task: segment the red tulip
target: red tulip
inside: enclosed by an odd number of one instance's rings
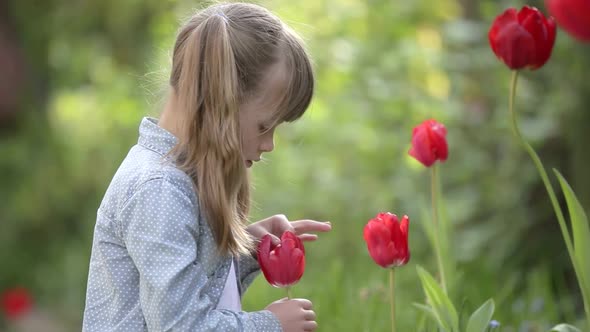
[[[272,244],[270,235],[264,235],[258,248],[258,262],[267,281],[272,285],[276,287],[288,287],[298,282],[301,278],[304,272],[305,264],[305,250],[302,241],[293,233],[287,230],[281,237],[281,242],[276,246]]]
[[[546,0],[546,5],[550,14],[554,16],[559,26],[575,38],[584,42],[590,42],[590,0]]]
[[[489,31],[488,36],[490,45],[496,56],[500,59],[511,69],[516,70],[524,68],[537,69],[544,65],[550,58],[556,35],[556,27],[555,22],[552,17],[547,18],[537,9],[533,7],[525,6],[519,11],[514,8],[510,8],[506,10],[500,15],[496,17]]]
[[[425,121],[413,129],[412,136],[412,146],[409,152],[410,155],[427,167],[429,167],[434,164],[436,160],[445,161],[448,156],[448,147],[446,139],[447,131],[443,124],[439,123],[433,119]]]
[[[410,254],[408,246],[408,236],[409,220],[408,216],[403,216],[401,223],[398,221],[398,217],[394,214],[388,213],[380,213],[374,218],[370,220],[364,228],[364,238],[367,244],[368,250],[370,255],[377,264],[385,268],[395,267],[404,265],[410,260]]]
[[[22,288],[14,288],[6,291],[2,294],[0,298],[2,310],[7,318],[11,319],[15,319],[29,312],[32,308],[33,302],[31,297],[29,293],[26,289]]]

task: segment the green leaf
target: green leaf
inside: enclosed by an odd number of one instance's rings
[[[590,256],[590,228],[588,224],[588,219],[581,205],[572,189],[560,172],[555,169],[553,170],[558,178],[567,203],[568,208],[571,221],[573,237],[574,255],[581,275],[580,286],[585,289],[586,296],[590,296],[590,261],[587,256]]]
[[[428,212],[428,210],[423,208],[421,211],[422,222],[418,223],[422,226],[433,249],[434,250],[440,250],[437,246],[435,238],[436,230],[433,223],[432,224],[431,216]]]
[[[434,310],[430,307],[429,306],[417,303],[413,303],[414,306],[422,311],[429,317],[437,323],[440,327],[444,329],[444,325],[441,319]]]
[[[441,222],[443,217],[439,216],[439,228],[432,222],[432,213],[428,209],[422,208],[421,213],[422,222],[420,224],[424,230],[427,237],[436,255],[440,255],[447,280],[447,291],[448,293],[450,271],[455,269],[453,265],[453,260],[449,250],[448,239],[446,235],[448,231],[445,232]]]
[[[454,235],[453,226],[448,217],[447,205],[444,198],[441,182],[441,178],[442,166],[434,164],[433,167],[437,167],[436,192],[437,198],[437,206],[439,222],[439,226],[437,231],[440,241],[439,248],[440,252],[445,275],[447,289],[447,293],[451,293],[450,291],[454,286],[456,276],[455,275],[456,270],[455,263],[455,259],[452,245],[453,241],[452,236]]]
[[[473,313],[469,319],[467,326],[467,332],[485,332],[488,327],[489,323],[491,319],[495,309],[495,305],[493,299],[489,299]]]
[[[566,324],[561,324],[557,325],[550,330],[550,332],[580,332],[582,331],[572,325]]]
[[[417,270],[426,296],[436,316],[440,318],[441,328],[449,332],[458,331],[458,316],[455,308],[436,280],[424,269],[421,266],[417,266]]]

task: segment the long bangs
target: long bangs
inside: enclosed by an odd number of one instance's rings
[[[308,56],[304,48],[302,41],[293,33],[286,31],[282,53],[284,57],[287,82],[279,99],[276,112],[273,118],[273,123],[278,124],[284,122],[292,122],[300,118],[305,112],[309,106],[314,92],[314,76],[313,69]]]

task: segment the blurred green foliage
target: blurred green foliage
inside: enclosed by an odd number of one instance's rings
[[[435,272],[434,255],[419,224],[429,222],[423,211],[429,207],[429,171],[407,156],[412,127],[430,116],[446,124],[449,132],[450,158],[440,168],[447,215],[454,225],[453,244],[458,263],[457,284],[452,295],[465,316],[491,296],[497,305],[494,318],[502,323],[504,331],[544,331],[563,320],[574,324],[581,316],[579,293],[551,206],[533,165],[511,136],[507,109],[509,70],[494,57],[487,44],[487,30],[492,19],[506,7],[523,5],[520,1],[430,0],[402,1],[370,0],[259,1],[278,14],[307,40],[319,80],[313,105],[301,121],[279,128],[275,151],[253,170],[256,188],[253,219],[284,212],[290,219],[307,218],[332,221],[335,230],[308,246],[307,272],[294,294],[314,300],[321,331],[381,331],[388,328],[387,273],[371,261],[362,238],[362,226],[380,210],[411,216],[411,264],[398,271],[398,315],[400,331],[414,331],[421,316],[410,304],[424,300],[414,265],[419,264]],[[0,140],[0,290],[20,284],[32,290],[40,307],[50,308],[53,315],[78,331],[81,322],[95,212],[113,173],[136,140],[139,120],[146,115],[157,116],[165,94],[170,55],[179,21],[202,3],[183,0],[29,1],[9,0],[7,7],[12,36],[24,53],[28,81],[17,116],[2,125]],[[590,50],[559,31],[552,59],[542,70],[522,73],[516,102],[523,130],[548,167],[556,167],[566,175],[587,211],[590,206],[590,185],[588,143],[590,136],[590,82],[585,78],[590,68]],[[245,310],[258,310],[284,294],[258,278],[244,299]],[[542,2],[528,2],[543,9]]]

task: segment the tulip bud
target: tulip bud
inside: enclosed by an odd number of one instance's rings
[[[437,160],[444,161],[448,158],[448,147],[446,139],[447,132],[445,126],[432,119],[425,121],[413,129],[412,136],[412,146],[409,152],[410,155],[427,167],[432,166]]]
[[[2,310],[5,316],[9,319],[13,320],[18,318],[30,312],[33,306],[33,301],[31,296],[28,291],[24,288],[19,287],[17,288],[9,289],[2,293],[0,299]]]
[[[409,217],[404,215],[401,222],[398,221],[398,217],[394,214],[388,213],[380,213],[374,218],[369,221],[364,228],[364,236],[368,249],[370,255],[377,264],[385,268],[397,267],[407,264],[410,258],[410,252],[408,246]]]
[[[258,248],[257,256],[262,271],[267,281],[275,287],[288,287],[297,283],[301,278],[304,272],[305,266],[305,250],[301,239],[291,232],[287,230],[281,237],[281,242],[277,245],[273,245],[271,239],[270,235],[266,235],[262,238]]]
[[[562,28],[569,34],[580,41],[585,42],[590,42],[590,1],[586,0],[546,0],[546,5],[550,14],[554,17],[558,25]]]
[[[552,17],[547,18],[537,9],[533,7],[525,6],[519,11],[514,8],[510,8],[506,10],[495,19],[489,31],[488,36],[490,45],[496,56],[500,59],[510,68],[514,70],[518,70],[524,68],[528,68],[532,70],[540,68],[547,62],[551,55],[555,40],[556,34],[556,26]]]

